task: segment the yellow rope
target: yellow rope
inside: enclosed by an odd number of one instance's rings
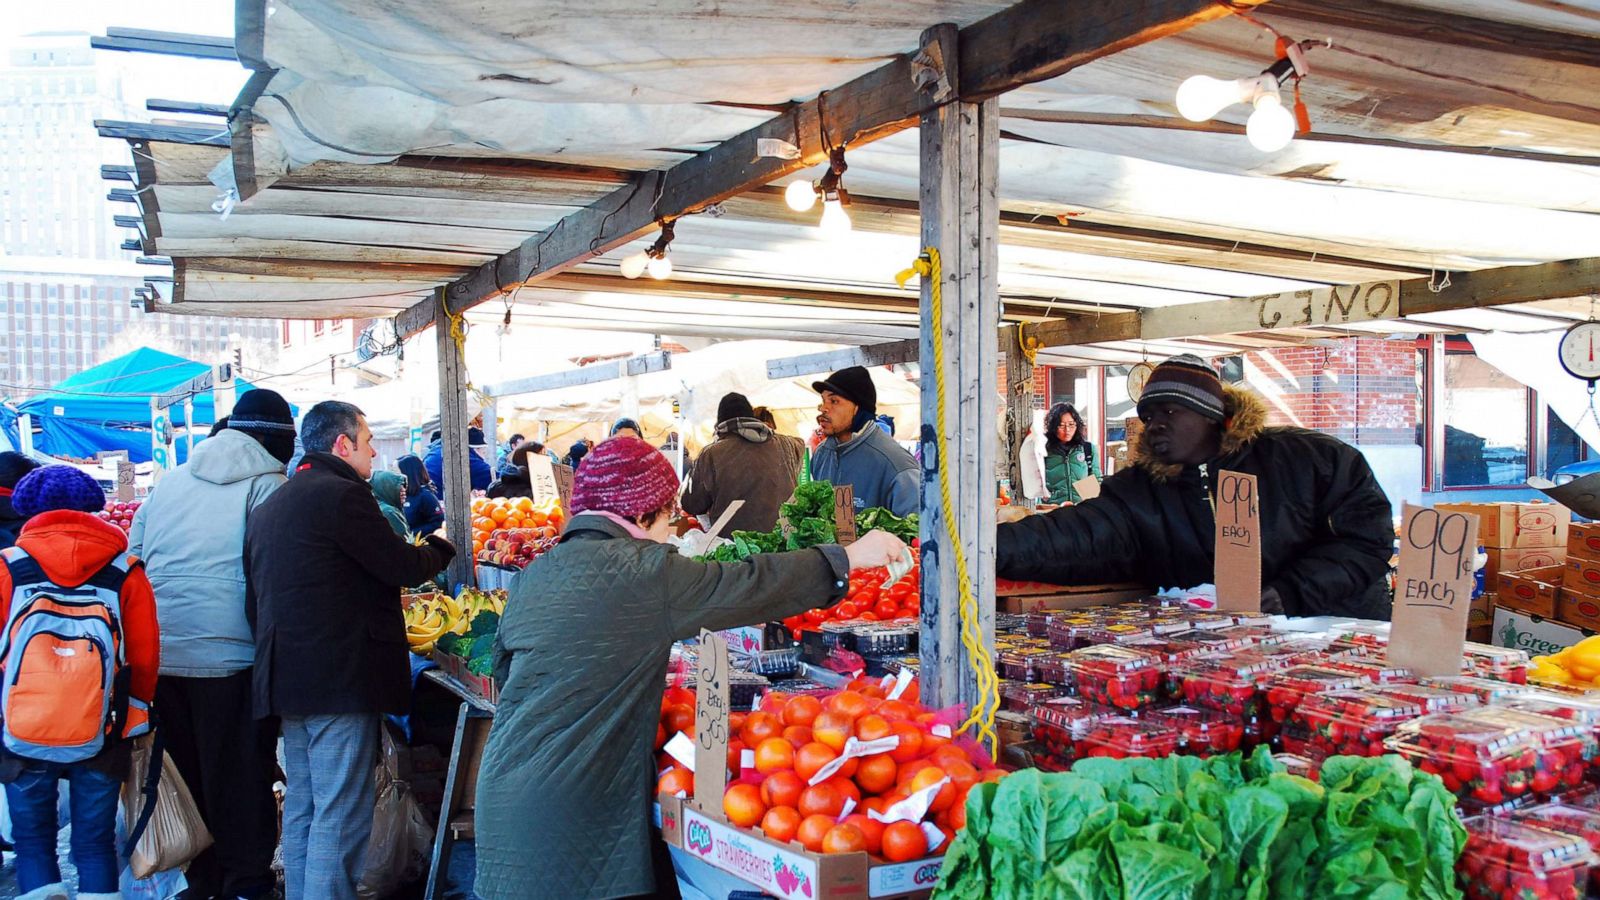
[[[921,275],[930,284],[932,337],[938,426],[933,429],[936,436],[939,483],[943,516],[949,546],[955,561],[962,643],[977,684],[979,699],[960,729],[963,733],[975,729],[975,738],[994,755],[998,755],[998,740],[994,725],[994,715],[999,706],[998,679],[992,656],[983,643],[977,602],[970,579],[963,547],[957,531],[955,507],[951,492],[947,449],[944,332],[942,321],[942,273],[939,252],[929,246],[910,268],[898,274],[896,279],[902,287],[913,275]]]
[[[468,358],[465,344],[467,327],[463,314],[452,313],[446,304],[445,314],[450,324],[450,335],[460,359],[466,392],[476,396],[481,406],[487,406],[493,402],[493,398],[475,386],[471,380],[470,369],[467,363]]]
[[[1043,342],[1035,337],[1029,337],[1026,333],[1027,323],[1020,323],[1017,327],[1017,336],[1020,352],[1030,367],[1035,366],[1038,354],[1043,347]]]

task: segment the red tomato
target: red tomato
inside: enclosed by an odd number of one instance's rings
[[[873,611],[879,619],[893,619],[898,615],[899,607],[897,603],[891,599],[882,599],[873,607]]]
[[[833,610],[835,617],[842,619],[855,619],[859,614],[859,609],[856,603],[847,600],[838,604]]]

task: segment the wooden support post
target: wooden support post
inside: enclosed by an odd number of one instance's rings
[[[455,342],[444,300],[443,287],[435,291],[435,327],[437,341],[440,427],[443,447],[443,498],[446,515],[446,533],[458,551],[447,571],[450,584],[474,584],[474,567],[470,508],[471,492],[468,440],[468,419],[465,362]]]
[[[1001,450],[1003,458],[999,462],[1000,471],[1010,480],[1012,500],[1018,503],[1022,497],[1021,461],[1020,453],[1023,442],[1031,428],[1033,416],[1033,366],[1021,348],[1019,327],[1013,325],[1002,328],[1000,345],[1004,353],[1005,365],[1004,380],[1001,387],[1006,400],[1005,439]]]
[[[923,582],[921,637],[923,699],[936,708],[978,702],[975,677],[961,640],[960,595],[955,556],[944,515],[938,466],[946,467],[956,519],[954,530],[966,559],[969,587],[976,600],[982,652],[991,653],[995,607],[994,562],[999,354],[996,332],[999,321],[997,235],[998,103],[989,99],[979,103],[953,102],[926,113],[920,119],[922,244],[937,249],[941,260],[941,314],[933,317],[932,279],[922,280],[922,500],[921,523]],[[952,93],[958,93],[956,27],[942,24],[923,33],[924,58],[943,60],[944,79],[928,87],[936,92],[946,83]],[[942,366],[934,351],[934,328],[943,334]],[[945,397],[945,418],[938,416],[937,389],[942,379]]]

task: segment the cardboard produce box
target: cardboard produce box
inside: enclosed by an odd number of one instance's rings
[[[1565,592],[1581,593],[1600,598],[1600,562],[1581,558],[1571,558],[1565,564],[1562,584]]]
[[[1150,596],[1152,591],[1144,587],[1129,585],[1105,585],[1089,590],[1048,594],[1037,594],[1001,597],[997,599],[997,608],[1001,613],[1015,614],[1074,609],[1140,599]]]
[[[1550,655],[1575,644],[1586,637],[1592,636],[1594,632],[1585,629],[1526,615],[1522,612],[1501,607],[1496,609],[1492,645],[1524,650],[1531,655]]]
[[[1600,630],[1600,598],[1583,593],[1571,591],[1564,589],[1558,601],[1558,619],[1564,623],[1588,630]]]
[[[1485,547],[1506,548],[1565,547],[1568,542],[1568,533],[1571,514],[1567,508],[1558,504],[1541,502],[1525,503],[1438,503],[1433,507],[1440,512],[1456,512],[1477,516],[1479,520],[1479,543]]]
[[[1554,618],[1562,579],[1566,570],[1562,565],[1511,573],[1503,572],[1499,574],[1496,589],[1497,605],[1545,618]]]
[[[1497,582],[1498,575],[1503,572],[1516,572],[1531,569],[1563,565],[1567,559],[1567,551],[1565,546],[1558,547],[1508,548],[1489,547],[1485,549],[1488,559],[1484,571],[1486,588],[1493,589]]]
[[[1492,591],[1487,591],[1478,597],[1473,599],[1469,608],[1467,626],[1470,632],[1473,628],[1486,627],[1492,625],[1493,613],[1497,595]]]
[[[1570,524],[1567,548],[1568,559],[1576,558],[1590,560],[1600,560],[1600,523]]]

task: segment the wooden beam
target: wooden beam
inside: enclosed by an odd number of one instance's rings
[[[1462,13],[1376,0],[1279,0],[1270,7],[1274,16],[1295,21],[1369,31],[1432,44],[1486,51],[1567,64],[1591,67],[1600,66],[1600,39],[1581,33],[1549,30],[1522,24],[1489,20]]]
[[[528,282],[554,275],[654,231],[658,221],[687,214],[822,162],[830,146],[859,146],[908,128],[922,114],[957,95],[911,90],[918,80],[957,66],[954,55],[917,64],[903,55],[874,70],[662,172],[647,173],[590,206],[563,218],[559,223],[449,286],[446,300],[456,313]],[[1209,0],[1153,0],[1137,4],[1064,4],[1051,0],[1026,0],[961,30],[961,51],[974,68],[971,82],[961,85],[962,97],[975,100],[1056,75],[1128,47],[1231,14],[1231,8]],[[755,154],[757,140],[771,137],[800,147],[797,159],[763,158]],[[422,310],[405,317],[402,335],[428,321]],[[1239,6],[1256,6],[1260,0],[1247,0]]]
[[[1002,108],[1002,117],[1054,124],[1140,128],[1243,136],[1247,132],[1244,126],[1221,121],[1192,122],[1179,117],[1148,115]],[[1467,146],[1409,141],[1315,130],[1295,135],[1295,140],[1343,145],[1371,146],[1404,150],[1434,152],[1589,166],[1600,166],[1600,156],[1586,156],[1541,152],[1511,148]]]
[[[1019,334],[1026,331],[1013,325],[1000,328],[1000,348],[1005,360],[1004,380],[1000,387],[1006,399],[1006,409],[1004,441],[1000,449],[1000,465],[1010,482],[1012,498],[1022,498],[1021,447],[1032,425],[1033,415],[1033,366],[1021,344]]]
[[[133,52],[144,52],[158,54],[233,61],[237,59],[232,39],[225,37],[113,27],[108,29],[106,36],[91,36],[90,43],[94,49]]]
[[[469,461],[466,365],[460,348],[455,343],[443,299],[443,288],[438,288],[434,298],[437,320],[435,324],[439,391],[439,413],[443,452],[443,498],[446,514],[446,533],[458,551],[447,569],[449,585],[475,585],[475,559],[472,551],[470,466]]]
[[[497,397],[520,395],[560,389],[642,375],[671,369],[671,353],[664,351],[654,352],[621,360],[603,362],[570,370],[508,381],[484,387],[485,393]]]
[[[94,124],[100,137],[205,145],[227,147],[231,139],[226,129],[198,126],[160,125],[150,123],[97,119]]]
[[[915,362],[920,359],[920,339],[915,339],[855,347],[770,360],[767,366],[767,377],[773,380],[829,373],[852,366],[870,367]]]
[[[102,180],[132,182],[134,169],[132,165],[101,165],[100,170]]]
[[[1411,316],[1584,296],[1600,292],[1600,256],[1524,266],[1510,266],[1465,273],[1448,273],[1449,284],[1442,287],[1446,272],[1435,277],[1361,283],[1254,297],[1229,298],[1099,317],[1047,322],[1028,329],[1049,348],[1116,341],[1269,332],[1278,330],[1344,326],[1350,323],[1398,319]]]
[[[143,224],[142,220],[139,216],[123,215],[114,215],[113,219],[115,227],[132,228],[140,228]]]
[[[107,200],[113,202],[118,202],[137,203],[137,196],[135,191],[131,189],[111,189],[106,196]]]
[[[231,108],[227,105],[163,99],[148,99],[146,103],[146,110],[153,112],[163,112],[227,117]]]

